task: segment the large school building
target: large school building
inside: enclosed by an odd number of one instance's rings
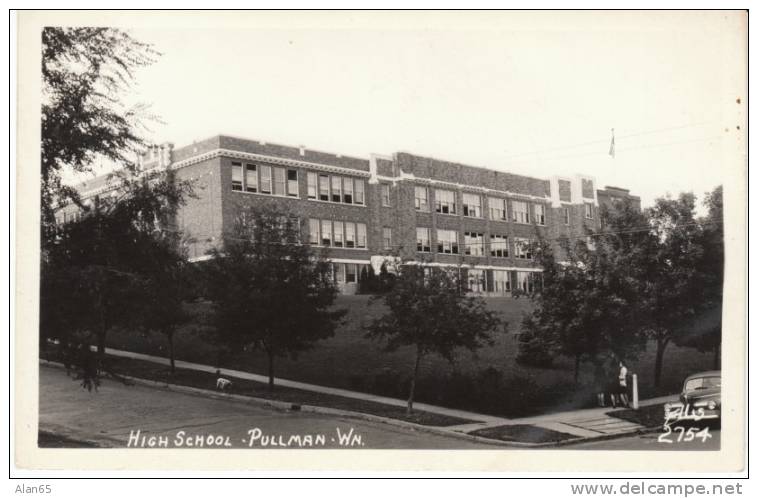
[[[537,268],[527,247],[538,236],[556,241],[560,236],[580,237],[599,225],[598,206],[622,198],[630,198],[639,205],[639,198],[618,187],[597,188],[595,180],[587,176],[535,178],[399,152],[390,156],[373,154],[366,159],[221,135],[178,148],[169,143],[149,148],[141,158],[143,169],[172,168],[179,179],[193,179],[195,196],[179,209],[175,225],[193,239],[188,248],[190,260],[203,260],[210,248],[221,245],[222,234],[231,228],[243,209],[267,206],[285,210],[299,218],[303,241],[328,251],[336,279],[344,293],[356,293],[360,277],[390,256],[431,265],[455,265],[464,269],[471,291],[493,296],[509,296],[515,288],[530,290]],[[94,198],[115,188],[102,176],[79,186],[84,198]],[[61,222],[78,215],[71,206],[60,212]]]

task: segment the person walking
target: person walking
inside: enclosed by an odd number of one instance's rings
[[[628,370],[622,361],[619,362],[618,387],[618,394],[620,399],[620,403],[625,407],[629,407],[627,379]]]

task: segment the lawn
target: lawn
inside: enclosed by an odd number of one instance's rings
[[[422,362],[417,392],[419,401],[507,416],[518,416],[588,406],[592,403],[594,393],[589,385],[592,376],[589,365],[580,372],[580,386],[573,385],[573,366],[569,360],[559,360],[553,368],[526,367],[516,363],[517,345],[516,336],[523,315],[531,309],[527,299],[488,298],[487,303],[489,308],[499,313],[510,324],[508,332],[498,334],[494,345],[473,353],[461,351],[452,365],[438,357],[429,357]],[[301,353],[296,359],[280,358],[276,359],[276,375],[283,378],[403,398],[412,366],[412,352],[409,347],[390,353],[382,351],[382,344],[366,339],[362,327],[374,318],[384,313],[385,309],[380,302],[372,303],[367,296],[339,296],[336,306],[348,310],[344,322],[332,338],[319,342],[314,349]],[[197,319],[177,332],[175,339],[176,358],[184,360],[267,374],[266,356],[254,351],[222,356],[210,342],[213,330],[208,324],[209,304],[195,302],[191,307]],[[654,350],[652,345],[639,361],[629,363],[630,372],[638,374],[641,399],[677,392],[684,377],[691,373],[711,368],[712,358],[693,349],[670,346],[665,353],[663,384],[656,390],[652,385]],[[114,331],[109,334],[108,345],[115,348],[166,356],[166,339],[159,335],[142,336],[126,331]]]
[[[509,442],[538,443],[555,443],[578,438],[576,436],[535,426],[523,424],[516,425],[506,425],[481,429],[469,433],[472,435]]]

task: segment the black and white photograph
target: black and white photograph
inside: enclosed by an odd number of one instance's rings
[[[19,117],[15,329],[16,465],[23,468],[99,468],[180,465],[176,455],[205,470],[243,458],[248,469],[271,465],[342,468],[438,468],[427,457],[455,469],[482,468],[493,470],[665,470],[736,471],[743,468],[746,439],[747,147],[747,11],[582,11],[170,11],[18,11]],[[371,465],[375,450],[395,450]]]

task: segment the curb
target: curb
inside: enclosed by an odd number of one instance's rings
[[[506,441],[478,436],[469,433],[453,431],[437,426],[427,426],[401,420],[353,411],[310,405],[298,404],[235,394],[221,393],[209,390],[129,376],[123,374],[122,377],[140,385],[208,398],[239,402],[261,406],[279,411],[293,411],[293,406],[299,406],[299,411],[303,412],[338,416],[381,423],[406,429],[497,446],[520,448],[542,448],[566,446],[588,442],[602,441],[626,437],[637,434],[644,434],[657,431],[660,427],[651,428],[615,434],[610,434],[594,437],[580,437],[554,442],[533,443],[514,441]],[[62,363],[40,359],[40,365],[56,368],[65,368]],[[100,445],[102,441],[90,440],[78,437],[80,441],[91,442]]]

